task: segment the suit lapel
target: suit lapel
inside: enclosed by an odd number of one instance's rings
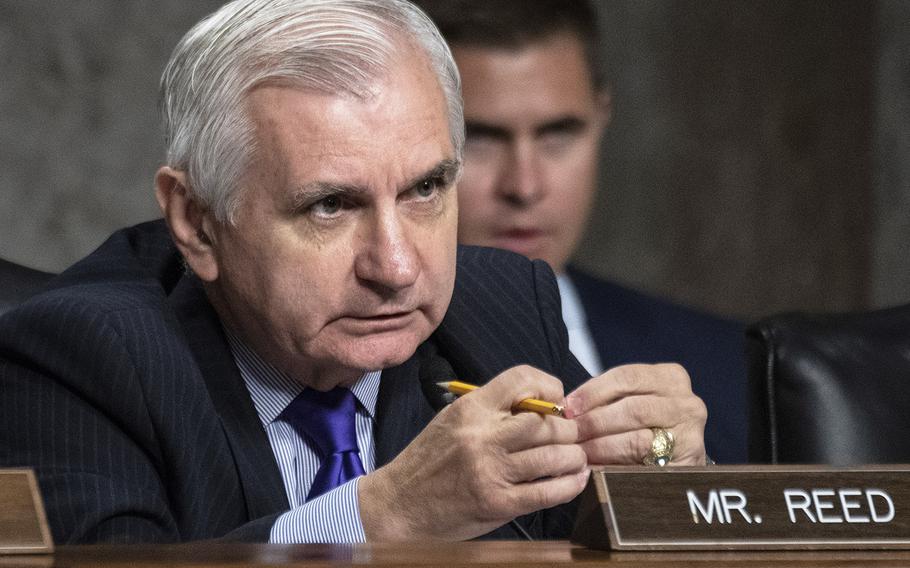
[[[196,277],[183,277],[169,299],[177,313],[230,445],[251,520],[288,510],[289,506],[281,476],[267,437],[234,361],[219,321]]]
[[[384,370],[382,373],[376,411],[376,422],[374,430],[376,468],[380,467],[393,459],[423,430],[433,417],[435,413],[421,391],[418,375],[420,361],[418,356],[414,355],[402,365]]]

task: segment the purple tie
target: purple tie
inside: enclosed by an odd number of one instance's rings
[[[296,432],[316,447],[321,455],[322,462],[307,496],[308,501],[365,473],[359,454],[355,426],[356,400],[351,391],[340,386],[324,393],[313,389],[306,389],[292,401],[282,413],[280,417],[292,425]]]

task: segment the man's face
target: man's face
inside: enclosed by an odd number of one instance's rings
[[[459,184],[459,238],[461,242],[509,249],[532,258],[545,259],[556,271],[562,271],[583,231],[595,186],[599,141],[609,118],[609,102],[606,94],[599,95],[593,87],[580,42],[572,34],[559,34],[517,50],[457,46],[453,51],[462,76],[467,134],[463,176]]]
[[[243,181],[243,196],[234,225],[218,225],[213,247],[219,274],[207,287],[222,318],[268,360],[307,385],[323,389],[352,381],[364,370],[380,369],[404,362],[441,322],[452,296],[455,272],[457,201],[453,184],[457,171],[443,96],[435,78],[415,55],[416,63],[392,69],[388,77],[377,85],[377,95],[365,102],[350,97],[325,95],[285,86],[264,86],[250,94],[248,108],[258,135],[254,161]]]

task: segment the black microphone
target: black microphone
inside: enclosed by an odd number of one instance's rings
[[[436,385],[440,382],[448,382],[456,380],[456,375],[448,361],[437,353],[436,346],[429,342],[425,342],[417,348],[420,360],[418,375],[422,392],[436,413],[455,400],[455,396]]]
[[[418,347],[417,351],[419,355],[420,365],[418,372],[418,376],[423,394],[436,413],[455,400],[456,396],[440,388],[437,383],[457,380],[456,374],[448,361],[439,354],[435,345],[428,341]],[[509,524],[521,537],[529,541],[535,540],[514,518]]]

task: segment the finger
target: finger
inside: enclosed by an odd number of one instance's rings
[[[501,422],[495,436],[496,442],[508,452],[516,452],[531,448],[553,444],[575,444],[578,438],[578,430],[577,425],[574,421],[555,416],[547,416],[532,412],[521,412],[506,418]]]
[[[482,393],[488,404],[495,405],[498,409],[510,410],[523,400],[530,398],[558,403],[564,399],[564,389],[560,380],[536,368],[527,365],[523,365],[508,369],[498,375],[475,393]]]
[[[534,448],[511,454],[506,458],[506,464],[505,479],[511,483],[523,483],[547,477],[556,477],[580,472],[586,469],[588,461],[587,455],[579,445],[571,444],[567,445],[553,445]]]
[[[589,466],[641,464],[651,449],[655,434],[649,429],[640,429],[588,440],[580,444],[587,457]],[[674,445],[670,465],[705,465],[705,450],[703,440],[703,429],[697,424],[685,424],[676,429],[666,428],[674,437]]]
[[[706,451],[704,443],[704,433],[705,419],[688,421],[671,430],[674,434],[675,438],[675,442],[672,459],[669,465],[704,465],[706,461]],[[707,414],[705,410],[704,417]]]
[[[653,438],[653,432],[649,429],[639,429],[597,438],[585,441],[580,445],[586,455],[589,466],[593,467],[607,465],[628,465],[641,464],[650,449]]]
[[[560,476],[543,478],[528,482],[515,485],[510,489],[510,499],[514,505],[512,509],[512,518],[525,514],[569,502],[580,494],[587,483],[590,471],[586,469],[583,471]]]
[[[604,406],[597,407],[574,419],[578,429],[578,440],[582,442],[590,439],[658,426],[666,428],[672,428],[682,423],[690,416],[698,416],[700,399],[693,395],[689,397],[673,398],[650,395],[630,396]]]
[[[566,397],[565,404],[567,417],[577,417],[597,407],[605,405],[628,396],[651,394],[669,396],[691,392],[691,382],[687,372],[679,365],[672,363],[668,364],[646,365],[639,364],[625,365],[611,369],[605,373],[586,382]]]

